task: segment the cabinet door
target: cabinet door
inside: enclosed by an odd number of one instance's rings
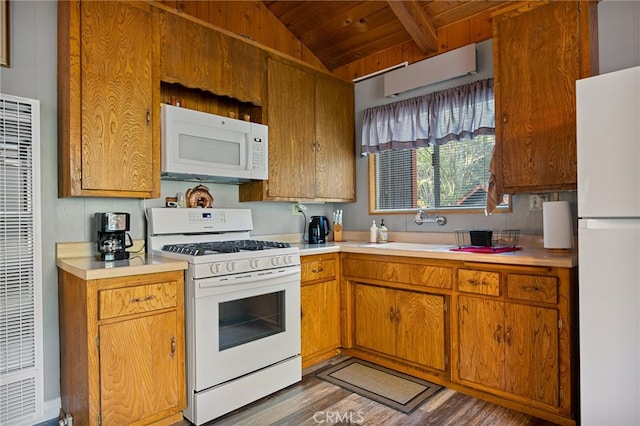
[[[554,309],[506,303],[505,308],[505,333],[504,337],[505,357],[505,374],[506,378],[505,391],[526,397],[553,406],[559,406],[559,365],[558,312]]]
[[[164,412],[175,411],[180,406],[181,392],[179,368],[185,368],[179,362],[176,343],[178,322],[176,311],[102,325],[99,329],[100,345],[100,400],[102,416],[102,424],[109,425],[133,423]]]
[[[444,316],[444,297],[404,291],[397,291],[395,300],[397,316],[397,324],[396,351],[398,357],[441,370],[445,370],[445,339]]]
[[[314,113],[314,75],[300,68],[269,58],[268,63],[268,114],[269,136],[269,174],[268,197],[294,198],[315,198]]]
[[[396,325],[395,298],[395,291],[379,287],[355,284],[355,341],[356,345],[392,355],[396,354],[396,336],[395,329]]]
[[[352,84],[322,75],[316,76],[315,103],[315,131],[316,145],[315,149],[316,173],[316,187],[315,196],[319,198],[336,199],[347,201],[355,200],[355,171],[354,88]]]
[[[186,87],[205,90],[218,95],[233,98],[243,102],[250,102],[256,105],[262,105],[265,88],[265,68],[263,51],[257,47],[204,25],[200,25],[181,16],[157,10],[156,15],[160,22],[161,36],[161,45],[159,71],[161,80],[171,83],[178,83]]]
[[[460,379],[480,384],[498,389],[502,389],[504,385],[504,362],[505,358],[504,345],[504,306],[502,302],[479,298],[460,296],[459,301],[458,323],[459,343],[459,375]]]
[[[159,186],[159,170],[153,164],[159,164],[159,150],[154,147],[152,129],[152,28],[151,15],[147,6],[136,7],[118,2],[81,2],[81,89],[82,145],[79,149],[81,157],[81,188],[85,195],[101,195],[105,192],[112,192],[119,196],[149,197]]]
[[[498,144],[502,154],[502,180],[506,192],[532,192],[546,190],[576,189],[576,161],[575,82],[580,76],[580,40],[587,40],[579,35],[589,29],[579,27],[579,2],[552,2],[523,13],[516,12],[506,16],[500,16],[494,19],[494,60],[496,67],[496,112],[501,115],[496,118]]]
[[[340,344],[340,312],[339,287],[337,279],[310,285],[301,286],[301,326],[302,358],[337,349]]]

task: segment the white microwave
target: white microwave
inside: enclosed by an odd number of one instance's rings
[[[268,127],[260,124],[164,104],[161,107],[161,140],[162,150],[161,175],[163,179],[184,180],[193,180],[203,182],[230,183],[240,183],[252,180],[268,180]]]

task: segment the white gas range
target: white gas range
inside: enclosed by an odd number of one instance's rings
[[[185,273],[185,310],[188,407],[184,412],[185,417],[198,426],[301,380],[300,335],[300,251],[287,243],[251,240],[252,221],[250,209],[215,209],[149,208],[147,212],[148,246],[153,255],[185,260],[190,264]]]

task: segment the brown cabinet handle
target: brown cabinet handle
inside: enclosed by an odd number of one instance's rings
[[[315,273],[323,272],[323,270],[324,270],[322,266],[319,266],[317,269],[313,269],[312,272]]]
[[[389,314],[389,318],[391,322],[394,322],[395,320],[395,316],[393,307],[390,307]]]
[[[149,110],[147,110],[146,113],[146,122],[148,125],[151,121],[151,115]]]
[[[170,341],[171,353],[170,355],[173,359],[176,353],[176,340],[174,336],[171,336]]]
[[[508,122],[508,118],[507,113],[503,113],[502,121],[506,124]]]
[[[508,329],[507,330],[505,336],[505,341],[510,347],[512,344],[512,339],[511,332],[512,330],[510,326],[506,328]]]
[[[397,323],[398,322],[399,323],[401,319],[400,310],[401,309],[397,308],[396,309],[395,318]]]
[[[539,291],[540,289],[539,287],[535,286],[525,286],[521,288],[526,291]]]
[[[149,295],[149,296],[141,298],[134,298],[129,301],[132,303],[140,303],[152,300],[156,297],[153,295]]]
[[[469,279],[466,281],[472,285],[488,285],[488,283],[484,281],[480,281],[475,279]]]
[[[500,323],[497,327],[495,332],[494,333],[494,337],[496,341],[500,344],[502,341],[502,326]]]
[[[321,145],[320,143],[316,143],[317,151],[320,152],[321,150]]]

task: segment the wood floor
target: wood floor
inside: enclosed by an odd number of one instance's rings
[[[303,380],[296,384],[205,424],[209,426],[240,425],[246,426],[297,425],[326,425],[345,424],[379,426],[408,425],[435,425],[440,426],[479,425],[548,426],[554,424],[462,394],[449,389],[443,389],[415,410],[411,415],[407,415],[314,377],[314,371],[332,364],[337,364],[347,357],[339,356],[326,362],[313,366],[303,372]],[[191,424],[186,420],[173,426],[187,426]]]

